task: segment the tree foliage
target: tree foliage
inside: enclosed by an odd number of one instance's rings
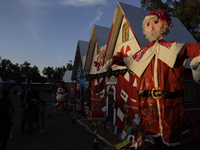
[[[67,69],[65,66],[60,67],[56,67],[55,70],[53,67],[47,66],[49,67],[45,67],[42,72],[47,78],[47,79],[51,80],[49,79],[54,79],[59,82],[61,81]]]
[[[49,67],[45,67],[42,71],[43,75],[44,75],[49,79],[53,78],[54,71],[53,67],[47,66]]]
[[[186,28],[199,43],[200,41],[200,35],[199,31],[200,19],[200,1],[198,0],[167,0],[164,2],[161,0],[141,0],[141,7],[148,10],[153,11],[158,10],[158,9],[166,11],[172,16],[179,18],[179,19],[183,24]]]
[[[66,70],[73,70],[73,66],[72,63],[67,63],[66,68]]]
[[[65,66],[61,67],[57,67],[55,68],[53,78],[57,80],[57,81],[61,81],[66,71],[67,70]]]
[[[42,72],[45,77],[42,76],[37,66],[34,65],[32,68],[31,64],[27,61],[26,61],[22,64],[17,64],[19,63],[13,64],[10,60],[6,59],[2,59],[0,55],[0,76],[3,80],[3,81],[12,79],[19,83],[24,82],[28,79],[28,82],[41,82],[43,83],[47,81],[61,81],[64,75],[66,70],[72,70],[73,67],[72,64],[67,64],[65,68],[65,66],[59,67],[54,68],[49,66],[44,68],[42,71]]]
[[[38,82],[38,79],[40,79],[40,82],[45,82],[45,79],[42,77],[41,77],[38,67],[34,65],[34,66],[30,68],[29,73],[29,78],[30,78],[32,82]]]
[[[30,62],[29,64],[26,60],[21,66],[20,64],[21,76],[25,78],[29,78],[31,66],[30,67]]]

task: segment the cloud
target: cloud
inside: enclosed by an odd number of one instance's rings
[[[107,0],[62,0],[62,4],[71,6],[80,7],[87,6],[102,5],[106,5],[107,4]]]
[[[20,7],[23,13],[24,14],[22,20],[23,18],[23,23],[26,24],[27,28],[29,29],[30,33],[35,40],[35,41],[40,42],[40,40],[38,30],[40,28],[39,24],[39,20],[46,14],[46,9],[44,9],[50,7],[48,6],[53,6],[52,0],[49,0],[48,2],[44,0],[19,0],[21,7]],[[21,16],[20,17],[21,19]]]
[[[67,44],[63,41],[61,41],[64,46],[67,46]]]
[[[97,10],[95,19],[93,20],[89,26],[89,28],[93,26],[96,21],[97,23],[98,19],[99,21],[102,15],[102,13],[100,9],[98,10]]]
[[[94,19],[95,20],[91,20],[93,21],[89,24],[88,28],[85,29],[81,32],[84,32],[90,29],[95,23],[96,22],[101,19],[102,13],[100,8],[98,11],[97,9],[96,15]]]

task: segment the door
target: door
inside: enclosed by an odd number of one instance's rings
[[[114,96],[114,90],[110,87],[108,91],[108,121],[111,121],[113,124],[113,116],[114,110],[113,106]]]

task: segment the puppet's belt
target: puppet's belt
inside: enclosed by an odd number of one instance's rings
[[[155,88],[151,90],[138,90],[137,92],[137,96],[140,97],[153,97],[155,99],[167,98],[172,99],[178,97],[183,97],[184,93],[184,91],[185,90],[181,89],[175,92],[171,92],[163,90],[162,89],[158,87],[159,88]]]

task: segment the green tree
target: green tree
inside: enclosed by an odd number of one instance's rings
[[[61,81],[67,69],[66,70],[65,66],[61,67],[56,67],[54,71],[54,76],[52,77],[58,81]]]
[[[10,79],[12,78],[12,69],[13,65],[10,60],[6,59],[2,59],[1,63],[0,64],[0,76],[1,76],[3,80]]]
[[[199,43],[200,41],[199,27],[200,23],[200,1],[198,0],[181,0],[179,3],[177,2],[174,3],[174,8],[173,15],[180,19],[180,20],[187,29]]]
[[[43,75],[45,75],[48,79],[52,79],[54,74],[54,70],[53,67],[47,66],[49,67],[44,67],[44,69],[42,71]]]
[[[11,66],[12,73],[12,77],[10,78],[18,82],[22,82],[23,80],[23,78],[21,76],[21,72],[20,67],[18,63],[14,64]]]
[[[24,63],[20,65],[21,74],[22,80],[23,78],[25,82],[26,77],[29,81],[30,79],[30,68],[31,70],[30,62],[29,64],[26,60]]]
[[[54,71],[54,68],[49,66],[44,68],[42,71],[43,75],[47,76],[46,77],[42,77],[40,74],[38,67],[35,64],[32,68],[30,63],[26,61],[22,64],[19,65],[18,63],[14,64],[9,60],[5,59],[1,59],[1,56],[0,58],[0,76],[1,76],[3,80],[10,79],[14,80],[20,83],[26,81],[26,77],[27,78],[29,83],[30,81],[35,82],[46,82],[48,78],[48,82],[55,82],[61,81],[67,69],[68,70],[72,70],[73,66],[72,67],[71,63],[67,64],[67,68],[64,66],[60,67],[56,67]]]
[[[199,43],[200,41],[200,35],[199,31],[200,19],[200,1],[198,0],[178,0],[180,1],[174,0],[167,0],[164,2],[161,0],[141,0],[141,7],[150,11],[154,11],[160,9],[166,11],[172,16],[177,17],[183,24],[186,28],[193,36]]]
[[[30,67],[29,75],[30,74],[29,76],[33,83],[34,82],[40,82],[41,81],[41,77],[38,67],[34,65],[31,69]]]
[[[67,63],[66,68],[66,70],[73,70],[73,66],[72,63]]]
[[[171,3],[171,0],[170,1],[168,0],[164,3],[164,2],[161,1],[163,0],[141,0],[141,8],[143,8],[150,11],[154,11],[159,9],[162,10],[167,11],[169,14],[171,11],[171,7],[169,6],[172,6],[168,4]]]

